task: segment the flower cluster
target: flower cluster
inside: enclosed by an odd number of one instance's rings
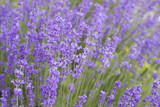
[[[143,100],[145,103],[148,99],[150,102],[150,106],[155,106],[153,107],[160,106],[160,102],[159,99],[160,101],[159,96],[159,90],[160,86],[159,88],[160,80],[155,80],[151,85],[151,94],[145,97]]]
[[[79,98],[78,103],[74,106],[77,107],[82,107],[82,104],[86,102],[86,100],[87,96],[85,95],[77,97]]]
[[[103,104],[105,98],[106,92],[102,91],[101,90],[99,102],[101,104]]]
[[[141,86],[143,85],[139,85],[137,86],[133,86],[133,87],[129,89],[127,88],[125,93],[123,93],[123,94],[120,98],[118,105],[118,107],[123,107],[121,106],[125,107],[128,106],[132,107],[136,106],[136,104],[140,102],[140,99],[141,95],[139,95],[141,92]]]
[[[74,84],[72,83],[71,82],[68,86],[68,87],[72,94],[73,92],[74,94],[75,87],[74,89]]]
[[[3,107],[8,107],[9,105],[9,103],[7,101],[9,97],[10,93],[10,92],[9,88],[6,88],[1,91],[2,93],[2,97],[0,99],[1,100],[0,105]]]
[[[101,106],[116,106],[120,107],[131,106],[136,106],[138,103],[143,106],[145,101],[149,100],[150,106],[159,106],[159,79],[158,81],[160,64],[160,33],[159,29],[160,15],[160,0],[32,0],[1,0],[0,3],[0,106],[5,107],[13,106],[14,107],[38,107],[42,106],[46,107],[59,106],[57,107],[71,106],[80,107],[84,106],[88,107]],[[146,91],[149,87],[148,83],[151,83],[151,93],[149,97]],[[143,103],[140,98],[145,98]],[[136,86],[133,84],[144,84]],[[117,89],[121,87],[120,91]],[[130,89],[126,87],[132,87]]]
[[[41,84],[40,87],[40,91],[42,96],[43,96],[41,100],[43,102],[40,104],[44,105],[49,106],[49,107],[53,105],[54,103],[55,105],[56,94],[57,96],[57,91],[56,91],[58,87],[59,79],[60,74],[58,70],[57,72],[57,68],[53,67],[49,69],[49,72],[51,76],[48,76],[46,80],[46,83]]]
[[[112,95],[107,96],[107,100],[108,99],[105,103],[106,103],[106,106],[111,106],[111,103],[113,99],[114,101],[114,96],[116,92],[118,87],[121,87],[121,81],[116,81],[114,86],[110,93]]]

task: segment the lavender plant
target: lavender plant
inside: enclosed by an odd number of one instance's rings
[[[0,3],[0,82],[0,106],[3,107],[97,107],[137,107],[150,106],[159,107],[159,83],[160,45],[160,31],[159,33],[160,11],[159,7],[160,3],[160,0],[77,0],[33,0],[1,0]]]

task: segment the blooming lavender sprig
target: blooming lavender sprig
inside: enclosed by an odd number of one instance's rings
[[[60,73],[57,69],[56,67],[53,67],[49,69],[49,74],[51,75],[47,77],[46,82],[46,83],[41,84],[40,87],[40,91],[42,96],[43,96],[41,101],[43,102],[41,104],[46,106],[50,106],[49,107],[53,105],[54,103],[55,105],[55,101],[57,93],[56,89],[58,88],[58,84],[60,80],[59,81],[60,77]]]
[[[141,92],[141,86],[143,85],[139,85],[137,86],[133,86],[133,87],[129,89],[127,87],[125,94],[124,92],[120,98],[119,103],[118,101],[118,106],[116,107],[121,107],[124,106],[122,107],[130,106],[131,107],[136,106],[136,104],[140,102],[140,99],[141,95],[139,95]]]
[[[6,63],[8,67],[5,68],[5,72],[8,73],[12,74],[13,70],[14,72],[13,66],[14,68],[14,63],[16,62],[18,54],[18,50],[17,47],[19,40],[20,35],[18,33],[20,30],[20,21],[21,13],[18,9],[16,10],[11,8],[12,11],[8,12],[7,18],[8,16],[9,18],[9,20],[6,20],[6,23],[9,23],[10,20],[11,23],[12,24],[7,27],[8,31],[7,35],[4,39],[6,40],[3,43],[8,46],[6,48],[8,62]],[[6,34],[2,35],[5,36],[5,35]]]
[[[9,88],[8,87],[4,89],[2,89],[1,93],[2,91],[2,97],[0,99],[0,105],[3,107],[9,107],[9,103],[7,102],[10,94]]]
[[[156,80],[151,84],[151,94],[147,96],[145,96],[145,99],[144,97],[143,102],[146,102],[148,99],[150,102],[150,106],[152,106],[156,107],[160,106],[160,102],[159,93],[160,83],[160,79]]]
[[[11,100],[11,104],[14,106],[19,106],[18,103],[19,105],[19,100],[22,100],[23,98],[22,89],[17,86],[18,87],[14,88],[14,95],[12,99]]]
[[[73,93],[74,93],[75,88],[74,87],[74,83],[70,83],[68,86],[68,87],[72,94]]]
[[[131,46],[130,51],[129,55],[128,53],[129,58],[133,60],[133,59],[137,59],[136,58],[140,53],[141,47],[139,46],[140,47],[136,46]]]
[[[159,77],[159,74],[156,72],[152,72],[152,76],[155,80],[156,79]]]
[[[103,83],[104,85],[104,81],[100,80],[96,82],[95,85],[98,89]]]
[[[29,105],[30,107],[34,107],[35,103],[34,105],[34,98],[35,96],[33,92],[34,86],[33,87],[31,81],[29,84],[28,82],[26,89],[28,89],[28,93],[27,97],[29,98]]]
[[[37,18],[39,15],[39,9],[38,8],[34,8],[33,11],[32,10],[29,14],[29,20],[30,20],[27,24],[27,25],[32,32],[33,32],[36,27],[36,25],[38,22],[38,18]]]
[[[102,91],[101,90],[99,102],[100,104],[104,104],[103,103],[105,99],[106,92]]]
[[[15,73],[17,78],[21,78],[23,75],[23,71],[16,69],[15,69],[14,73]]]
[[[107,99],[109,99],[105,102],[106,106],[111,106],[111,103],[113,99],[114,101],[114,96],[116,92],[118,87],[121,87],[121,81],[115,81],[114,87],[112,89],[109,96],[107,96]]]
[[[24,80],[22,80],[22,78],[23,74],[24,76],[23,71],[16,69],[14,70],[16,71],[14,71],[16,75],[17,79],[14,80],[14,78],[11,82],[15,85],[14,91],[14,95],[12,99],[12,103],[11,101],[12,105],[17,106],[18,106],[18,101],[23,99],[22,89],[20,88],[19,88],[21,84],[24,84]]]
[[[86,100],[87,96],[85,95],[81,96],[78,96],[79,99],[78,102],[74,107],[82,107],[82,104],[86,102]]]
[[[73,71],[72,76],[77,79],[80,75],[80,73],[84,71],[84,66],[76,65],[74,71],[76,72],[74,73]]]
[[[121,40],[120,38],[115,36],[115,38],[114,36],[111,40],[111,38],[107,38],[106,42],[102,45],[104,46],[98,51],[104,56],[98,59],[104,64],[100,66],[101,67],[96,70],[100,73],[104,72],[105,67],[109,67],[110,65],[110,58],[111,60],[114,56],[114,53],[116,49],[117,46]]]

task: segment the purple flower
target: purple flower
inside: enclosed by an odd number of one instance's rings
[[[57,71],[57,67],[53,67],[49,69],[49,74],[51,75],[47,77],[46,81],[47,82],[42,84],[38,87],[40,87],[40,91],[42,96],[42,100],[41,98],[42,103],[41,104],[46,106],[50,106],[56,103],[55,102],[55,101],[57,93],[58,84],[60,80],[59,81],[60,77],[60,73],[61,72]]]
[[[101,87],[99,86],[105,82],[100,80],[96,82],[95,85],[97,88]]]
[[[12,82],[10,83],[12,83],[16,86],[21,86],[19,85],[24,84],[24,80],[20,80],[18,79],[14,80],[14,79],[10,81]]]
[[[160,63],[160,59],[156,59],[155,61],[155,65],[156,63],[157,65]]]
[[[78,103],[73,107],[82,107],[82,103],[85,103],[86,101],[87,96],[85,95],[77,97],[79,98]]]
[[[69,94],[67,94],[67,98],[64,99],[68,101],[69,99]]]
[[[23,0],[18,0],[18,5],[22,5]]]
[[[2,91],[2,97],[0,99],[1,103],[0,101],[0,105],[4,107],[8,107],[9,105],[8,101],[7,103],[10,93],[9,88],[4,88],[6,89],[2,89],[1,93]]]
[[[74,83],[70,83],[68,86],[68,87],[72,94],[73,93],[74,93],[75,88],[74,87]]]
[[[116,80],[115,85],[116,88],[121,87],[121,81],[117,81]]]
[[[22,90],[19,88],[14,88],[14,95],[17,96],[21,96],[22,94]]]
[[[100,104],[104,104],[103,103],[105,99],[106,92],[102,91],[101,90],[99,102]]]
[[[136,104],[140,102],[140,99],[141,95],[139,95],[141,92],[141,86],[143,85],[139,85],[137,86],[133,86],[133,87],[129,89],[127,87],[125,94],[124,92],[120,98],[119,102],[118,103],[118,107],[120,107],[125,106],[123,107],[130,106],[136,106]]]
[[[34,86],[33,87],[31,83],[32,82],[28,83],[27,87],[25,88],[28,89],[28,93],[27,97],[29,98],[29,105],[30,107],[34,107],[34,96],[35,96],[33,92]]]
[[[22,59],[24,60],[18,60],[17,64],[20,66],[26,67],[28,65],[27,60],[26,60]]]
[[[111,91],[109,96],[107,96],[107,99],[109,99],[105,102],[106,106],[111,106],[111,103],[113,99],[114,101],[114,96],[116,92],[118,87],[121,87],[121,81],[115,81],[115,83],[113,89]]]
[[[150,102],[150,106],[155,106],[153,107],[160,106],[160,102],[159,93],[160,84],[160,80],[155,80],[151,85],[151,94],[147,96],[145,96],[145,99],[144,97],[143,102],[146,102],[148,99]]]
[[[127,86],[128,83],[126,82],[125,81],[124,86]]]
[[[130,53],[128,55],[131,60],[136,59],[136,58],[140,53],[140,48],[139,50],[140,47],[135,46],[131,46],[130,51]]]
[[[131,63],[130,65],[128,61],[122,61],[120,67],[123,68],[121,67],[131,68],[132,67]]]
[[[5,74],[0,74],[0,85],[3,86],[4,86],[4,80],[5,82],[4,75]]]
[[[5,64],[5,62],[0,60],[0,66],[4,66]]]
[[[152,76],[155,80],[156,79],[159,77],[159,74],[155,72],[152,72]]]
[[[3,50],[4,51],[6,47],[4,44],[2,47],[1,45],[1,50]]]
[[[16,68],[14,72],[18,78],[23,76],[23,74],[24,76],[23,71],[17,69]]]

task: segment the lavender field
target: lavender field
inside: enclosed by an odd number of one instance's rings
[[[0,107],[160,107],[160,77],[159,79],[160,71],[160,0],[0,0]]]

